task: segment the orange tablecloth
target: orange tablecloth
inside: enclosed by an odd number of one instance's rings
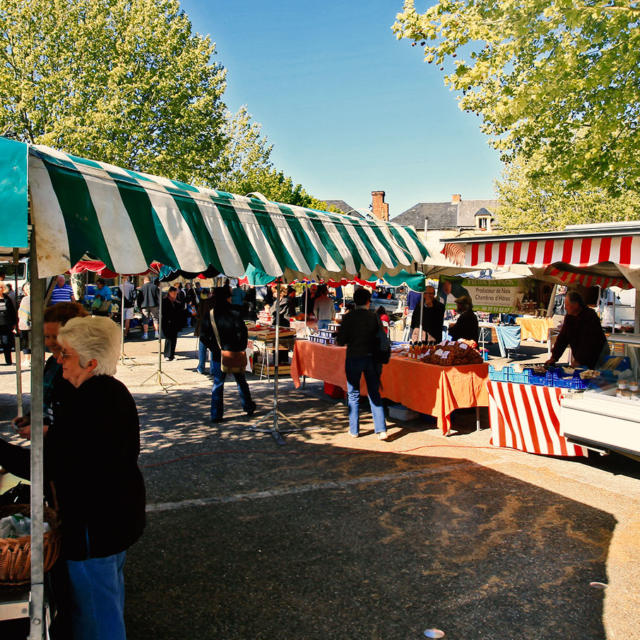
[[[397,402],[415,411],[435,416],[444,435],[450,431],[451,425],[450,415],[455,409],[482,406],[488,406],[488,396],[486,384],[488,380],[488,364],[443,367],[414,361],[400,357],[392,357],[389,363],[383,367],[381,382],[381,396]],[[296,387],[300,387],[300,376],[306,376],[325,381],[345,389],[347,385],[344,365],[346,356],[346,348],[303,341],[296,341],[291,368],[291,375]],[[362,381],[361,392],[367,389]]]
[[[553,322],[552,318],[518,317],[515,322],[521,327],[521,340],[531,339],[543,342],[548,340],[548,330],[553,327]]]

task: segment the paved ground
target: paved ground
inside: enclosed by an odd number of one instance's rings
[[[390,423],[390,439],[385,443],[375,439],[370,418],[366,416],[363,438],[348,438],[345,406],[324,396],[319,382],[297,392],[288,380],[281,384],[281,408],[303,431],[288,434],[282,447],[267,433],[245,430],[252,423],[233,407],[238,397],[233,384],[227,384],[227,420],[219,426],[207,423],[210,379],[195,372],[194,339],[188,336],[179,340],[177,360],[162,366],[178,383],[166,392],[156,385],[154,343],[128,342],[125,351],[135,358],[117,374],[133,391],[141,414],[143,450],[141,458],[148,491],[148,527],[142,540],[129,551],[127,569],[127,620],[130,639],[354,639],[403,640],[422,637],[425,629],[435,627],[457,640],[546,638],[631,640],[640,638],[640,570],[637,547],[640,536],[640,464],[617,457],[595,458],[586,462],[536,456],[490,447],[488,429],[475,432],[473,411],[454,414],[455,436],[444,439],[430,422]],[[15,380],[7,370],[0,371],[0,434],[8,435],[7,419],[15,408]],[[250,386],[263,414],[270,407],[271,385],[254,379]],[[604,590],[589,586],[594,581],[609,585]],[[139,384],[151,375],[150,385]]]

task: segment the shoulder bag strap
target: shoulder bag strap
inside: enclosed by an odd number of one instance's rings
[[[211,309],[209,313],[210,315],[210,320],[219,349],[222,351],[221,346],[221,344],[217,327],[215,320],[214,313],[213,309]]]

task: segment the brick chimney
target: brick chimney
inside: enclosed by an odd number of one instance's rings
[[[453,194],[451,199],[451,203],[454,204],[459,204],[461,201],[461,194]]]
[[[389,221],[389,204],[384,202],[385,195],[385,191],[372,191],[372,215],[377,218],[384,221]]]

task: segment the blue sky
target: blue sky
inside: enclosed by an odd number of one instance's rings
[[[369,207],[372,190],[385,190],[392,218],[418,202],[448,201],[454,192],[466,199],[494,198],[494,180],[500,176],[501,166],[497,152],[490,148],[475,116],[461,112],[452,93],[444,85],[440,71],[424,62],[420,48],[396,39],[390,28],[402,6],[402,0],[335,1],[287,0],[182,0],[181,4],[198,33],[210,35],[217,48],[217,61],[226,66],[228,86],[224,100],[234,112],[244,103],[274,147],[272,158],[276,166],[304,186],[309,193],[321,199],[343,199],[356,209]]]

